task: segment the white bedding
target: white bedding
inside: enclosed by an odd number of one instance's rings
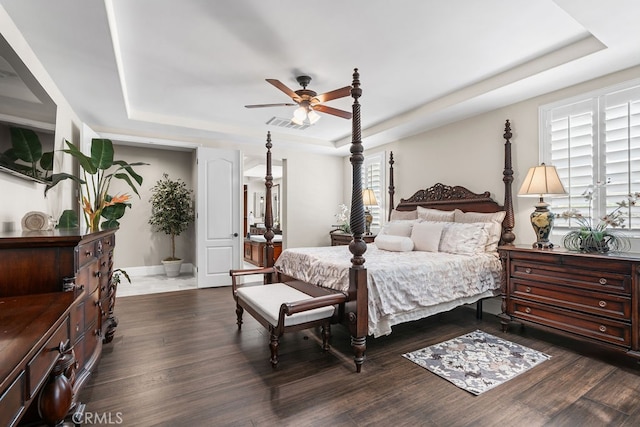
[[[419,319],[494,295],[499,294],[501,263],[495,252],[470,256],[438,252],[413,251],[409,252],[390,252],[379,249],[373,243],[368,245],[364,255],[368,276],[369,302],[369,314],[368,325],[369,333],[375,337],[390,334],[393,325]],[[348,273],[352,256],[347,246],[285,249],[274,264],[287,275],[316,285],[344,291],[348,289]]]

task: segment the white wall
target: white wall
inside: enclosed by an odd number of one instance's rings
[[[504,186],[502,181],[504,136],[504,119],[510,119],[513,136],[511,140],[514,175],[513,198],[516,221],[515,230],[517,244],[529,244],[536,240],[528,215],[534,210],[535,198],[517,198],[517,192],[529,168],[539,164],[538,127],[538,106],[586,92],[636,78],[640,72],[640,66],[629,69],[565,89],[547,94],[457,122],[371,150],[372,154],[381,150],[393,150],[395,163],[395,202],[413,195],[415,191],[426,188],[438,182],[448,185],[462,185],[475,192],[490,191],[492,196],[502,204],[504,197]],[[560,243],[563,233],[559,231],[550,238],[556,244]],[[345,181],[345,185],[350,186],[350,182]]]
[[[44,194],[44,185],[31,182],[2,173],[0,177],[0,189],[4,202],[0,204],[0,223],[10,223],[19,231],[22,217],[29,211],[40,211],[57,218],[64,209],[68,209],[74,206],[73,185],[70,181],[61,184],[49,192],[45,199]],[[56,149],[62,149],[64,138],[78,144],[80,136],[80,121],[24,39],[19,31],[2,6],[0,6],[0,26],[3,36],[16,52],[45,90],[57,105],[57,114],[55,136]],[[63,156],[57,156],[54,164],[55,172],[72,172],[73,164],[70,159],[63,159]]]

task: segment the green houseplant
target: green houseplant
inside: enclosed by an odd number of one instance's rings
[[[564,247],[568,249],[583,252],[590,252],[605,253],[609,251],[626,251],[630,249],[630,243],[629,238],[620,231],[614,228],[624,228],[625,216],[623,210],[635,205],[638,197],[640,193],[630,194],[627,199],[616,203],[617,207],[594,223],[592,216],[592,205],[594,197],[593,189],[589,188],[582,194],[589,203],[588,214],[585,218],[580,211],[573,209],[562,213],[561,217],[567,219],[575,219],[579,226],[578,229],[569,231],[563,238],[562,242]]]
[[[143,162],[128,163],[122,160],[114,160],[114,150],[112,140],[95,138],[91,142],[91,156],[84,155],[75,144],[65,140],[68,149],[61,150],[70,155],[78,161],[82,177],[64,173],[53,174],[44,193],[64,180],[71,179],[78,183],[81,189],[79,196],[87,227],[91,231],[97,231],[101,228],[110,228],[119,226],[118,220],[124,215],[126,207],[131,207],[129,194],[112,195],[108,193],[113,178],[125,181],[136,195],[140,196],[137,188],[142,184],[143,178],[133,170],[133,166],[148,165]],[[100,222],[102,217],[104,221]]]
[[[182,260],[175,255],[175,237],[186,231],[195,218],[192,203],[192,190],[188,189],[185,183],[180,179],[172,180],[165,172],[162,179],[157,181],[151,191],[152,194],[150,199],[151,207],[151,216],[148,222],[155,231],[163,232],[171,237],[171,256],[162,260],[167,276],[173,277],[179,275]]]
[[[53,168],[53,151],[43,152],[42,144],[36,132],[30,129],[11,126],[9,129],[11,140],[11,147],[0,154],[0,165],[19,172],[23,174],[45,183],[50,181]]]

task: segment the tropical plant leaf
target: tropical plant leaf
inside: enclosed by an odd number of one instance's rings
[[[91,158],[95,166],[99,169],[105,170],[110,168],[114,163],[114,151],[112,141],[108,140],[109,139],[93,138],[91,146]]]
[[[116,219],[108,219],[110,220],[103,221],[101,224],[101,229],[106,229],[115,228],[119,227],[120,224],[119,223]]]
[[[60,182],[67,179],[71,179],[78,183],[79,184],[83,184],[86,182],[81,179],[80,178],[70,174],[66,173],[60,173],[56,174],[53,174],[51,178],[51,182],[47,184],[46,188],[45,189],[45,195],[49,190]]]
[[[74,228],[78,227],[78,217],[75,211],[71,210],[64,210],[57,223],[56,228],[62,229],[69,228]]]
[[[134,192],[140,197],[139,193],[127,174],[122,173],[118,173],[113,176],[116,178],[126,181]]]
[[[40,167],[45,171],[53,171],[53,159],[54,153],[52,152],[44,152],[40,160]]]
[[[121,160],[116,160],[113,164],[118,164],[121,168],[126,170],[129,175],[134,178],[135,181],[140,185],[142,184],[143,180],[142,176],[138,175],[133,169],[132,166],[150,165],[148,163],[142,162],[135,162],[130,164],[125,162]]]
[[[15,154],[20,160],[33,164],[37,163],[42,156],[42,146],[38,136],[33,130],[15,127],[10,127],[10,131],[12,144]]]
[[[121,218],[124,216],[126,208],[128,205],[130,208],[130,204],[121,203],[117,203],[103,208],[101,215],[104,218],[110,220],[116,220]]]
[[[92,158],[87,156],[79,150],[77,146],[70,142],[65,139],[65,142],[69,148],[62,151],[71,155],[78,160],[81,167],[88,173],[92,175],[96,174],[98,170],[97,166],[93,162]]]

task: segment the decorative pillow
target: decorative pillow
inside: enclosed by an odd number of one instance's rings
[[[439,251],[457,254],[471,255],[485,252],[485,248],[488,238],[488,234],[483,223],[443,223],[443,227],[442,236],[440,242]]]
[[[485,250],[487,252],[494,252],[496,251],[502,235],[502,223],[506,215],[506,211],[501,211],[493,213],[466,212],[456,209],[455,211],[454,221],[460,223],[491,223],[486,227],[488,234],[488,238]]]
[[[417,220],[395,220],[387,223],[380,231],[377,235],[390,235],[407,237],[411,236],[412,229]]]
[[[374,241],[378,249],[397,252],[405,252],[412,251],[414,247],[414,243],[411,238],[407,237],[392,235],[377,235]]]
[[[413,220],[418,219],[418,215],[416,210],[408,211],[398,211],[394,209],[391,212],[390,220],[392,221],[397,220]]]
[[[421,222],[414,225],[411,235],[411,239],[414,245],[414,250],[421,251],[438,252],[442,233],[445,222]]]
[[[446,211],[435,209],[431,209],[418,206],[417,209],[418,219],[429,221],[448,222],[454,222],[454,217],[455,211]]]

